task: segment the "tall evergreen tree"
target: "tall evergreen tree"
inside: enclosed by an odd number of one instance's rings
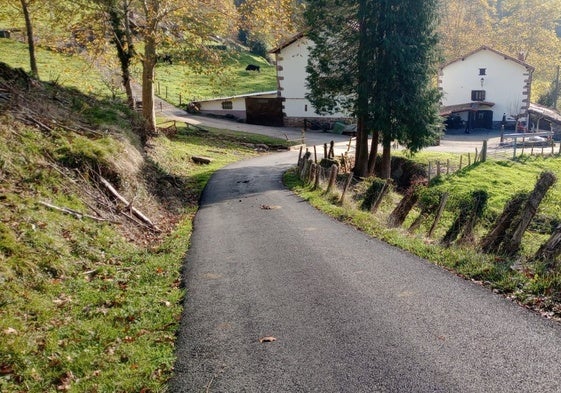
[[[396,140],[413,152],[431,144],[437,136],[442,125],[438,114],[440,95],[435,80],[440,59],[437,49],[437,14],[438,2],[434,0],[385,0],[377,2],[379,9],[376,26],[373,60],[373,78],[370,109],[373,128],[381,132],[383,149],[381,177],[386,178],[390,176],[390,152],[392,140]]]
[[[305,17],[309,26],[308,36],[313,42],[307,69],[310,92],[308,97],[319,112],[330,112],[342,108],[350,110],[357,118],[357,147],[354,172],[358,177],[373,174],[379,132],[384,150],[381,177],[387,178],[390,174],[390,148],[392,140],[397,140],[414,152],[431,143],[439,132],[440,124],[438,109],[440,95],[435,82],[437,67],[440,60],[437,50],[437,0],[361,0],[357,3],[349,0],[310,0]],[[373,143],[368,154],[368,131],[373,131]]]

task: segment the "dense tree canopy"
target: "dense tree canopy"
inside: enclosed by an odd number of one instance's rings
[[[381,177],[389,177],[391,140],[397,140],[414,152],[427,145],[434,139],[439,127],[438,108],[439,94],[433,80],[440,59],[437,55],[436,19],[437,1],[404,1],[390,0],[380,1],[362,0],[358,2],[329,0],[309,1],[306,17],[309,25],[309,38],[314,42],[308,66],[310,94],[309,98],[320,111],[332,111],[340,107],[350,110],[358,119],[357,151],[354,170],[356,175],[365,176],[373,173],[377,144],[377,134],[381,136],[384,150]],[[367,145],[369,131],[375,135],[369,155]]]
[[[0,21],[3,28],[18,28],[29,31],[30,70],[40,76],[41,70],[33,59],[34,44],[65,51],[78,51],[90,58],[100,68],[119,70],[125,86],[127,86],[127,66],[139,60],[145,66],[146,98],[148,107],[156,53],[177,44],[185,54],[183,60],[199,64],[214,61],[213,55],[206,47],[209,37],[236,37],[240,27],[248,40],[258,44],[262,53],[296,31],[303,31],[302,11],[306,6],[309,11],[310,36],[323,34],[329,26],[331,40],[316,51],[316,62],[309,77],[322,92],[312,91],[319,110],[333,110],[333,104],[357,110],[353,101],[345,101],[352,91],[356,93],[360,83],[363,89],[381,86],[380,81],[366,80],[373,77],[366,74],[362,80],[351,69],[359,67],[359,53],[366,56],[374,30],[355,35],[360,29],[358,15],[361,9],[370,20],[363,20],[363,26],[370,23],[377,25],[383,20],[388,21],[394,9],[408,9],[410,19],[400,27],[404,33],[416,23],[418,13],[424,11],[409,2],[312,0],[305,2],[293,0],[128,0],[0,0]],[[523,53],[527,62],[535,67],[531,100],[536,101],[543,95],[551,101],[551,87],[556,76],[557,67],[561,62],[561,5],[559,0],[438,0],[440,46],[444,60],[453,59],[482,45],[488,45],[513,56]],[[149,127],[153,125],[152,113],[145,108]],[[374,12],[388,7],[391,12],[385,16]],[[134,35],[130,35],[129,20],[134,20]],[[131,89],[126,89],[131,104]],[[317,12],[322,6],[326,12]],[[337,61],[325,61],[337,57]],[[322,74],[331,75],[322,79]]]

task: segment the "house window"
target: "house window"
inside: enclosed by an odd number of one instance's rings
[[[484,101],[486,96],[485,91],[486,90],[472,90],[471,93],[471,100],[474,101]]]
[[[483,76],[486,75],[486,68],[479,68],[479,75]]]
[[[226,109],[224,110],[231,109],[229,110],[233,109],[233,105],[232,101],[223,101],[222,104],[222,109]]]

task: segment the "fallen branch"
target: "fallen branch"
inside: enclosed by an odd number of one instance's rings
[[[15,118],[25,123],[29,124],[29,122],[37,126],[42,130],[50,133],[54,132],[52,128],[42,123],[36,119],[30,116],[26,116],[24,115],[23,117],[15,116]]]
[[[39,201],[40,204],[45,206],[53,210],[59,211],[70,215],[75,217],[79,219],[86,218],[88,218],[96,221],[103,222],[107,221],[106,219],[86,214],[82,213],[66,207],[60,207],[56,206],[44,201]]]
[[[159,231],[161,230],[157,226],[152,223],[152,221],[136,208],[132,206],[132,202],[130,202],[125,198],[121,195],[119,193],[108,181],[101,176],[98,176],[101,182],[113,196],[124,204],[128,208],[131,213],[149,227],[154,230]]]

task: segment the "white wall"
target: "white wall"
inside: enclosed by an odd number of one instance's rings
[[[246,96],[240,96],[221,98],[199,102],[201,114],[213,114],[223,116],[229,114],[241,119],[246,119],[246,105],[245,101],[246,97],[251,97],[274,98],[277,96],[275,92],[274,94],[250,94]],[[222,109],[222,103],[226,101],[232,101],[232,109]]]
[[[503,113],[513,115],[525,112],[528,105],[529,96],[524,94],[527,89],[527,81],[530,77],[530,73],[525,66],[490,50],[482,50],[467,57],[463,60],[459,60],[444,67],[440,77],[443,94],[442,102],[444,106],[461,104],[471,102],[471,90],[486,90],[486,101],[496,103],[492,108],[494,121],[501,121]],[[479,68],[486,68],[486,76],[479,75]],[[485,79],[481,87],[481,78]]]
[[[232,110],[246,110],[245,103],[245,97],[237,97],[235,98],[228,98],[220,99],[205,101],[200,102],[200,106],[201,110],[212,111],[218,110],[225,111],[222,107],[222,102],[228,101],[232,101]]]
[[[306,86],[306,69],[309,53],[308,47],[314,43],[304,37],[297,40],[293,43],[281,49],[277,55],[277,64],[279,81],[279,85],[281,89],[281,96],[285,99],[284,104],[284,112],[287,117],[303,117],[307,118],[320,117],[340,118],[349,116],[340,113],[324,116],[317,114],[313,105],[305,97],[309,90]]]

